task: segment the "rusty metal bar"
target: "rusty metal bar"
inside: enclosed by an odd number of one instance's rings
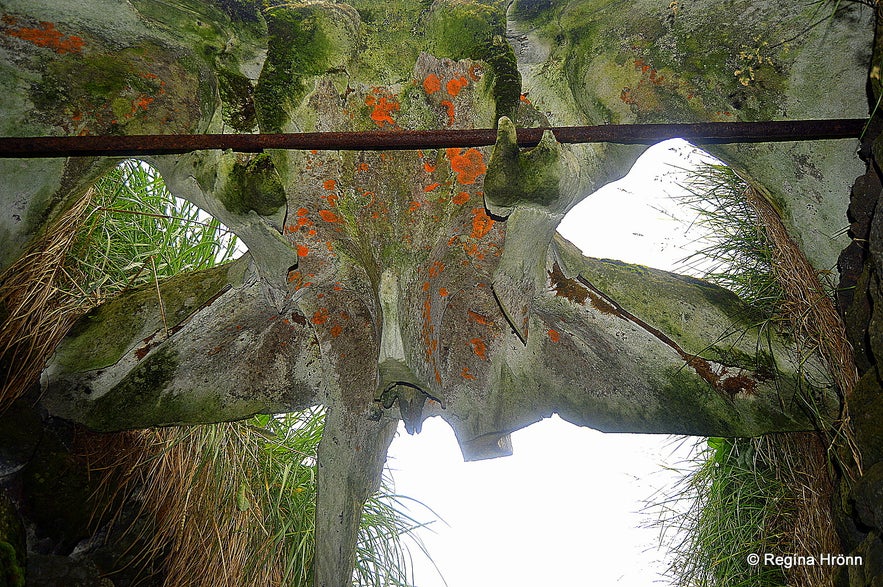
[[[147,155],[178,154],[207,149],[228,149],[240,152],[260,152],[267,149],[321,150],[405,150],[486,146],[494,144],[497,132],[491,128],[470,130],[415,130],[275,134],[138,135],[122,136],[12,137],[0,137],[0,158],[26,158],[92,156],[121,157]],[[828,119],[760,122],[716,122],[685,124],[635,124],[518,129],[518,142],[523,147],[537,146],[545,130],[550,130],[561,143],[576,143],[654,144],[670,138],[681,138],[697,144],[746,143],[858,138],[867,124],[867,119]]]

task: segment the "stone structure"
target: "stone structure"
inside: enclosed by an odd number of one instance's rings
[[[569,421],[603,430],[743,436],[813,427],[795,395],[816,365],[794,357],[786,340],[774,339],[759,357],[753,312],[730,293],[701,282],[652,269],[586,258],[554,232],[565,212],[596,188],[625,174],[642,149],[634,146],[561,146],[548,134],[536,149],[520,151],[513,141],[514,126],[862,117],[869,113],[865,89],[871,55],[875,12],[860,3],[834,7],[777,2],[639,2],[458,0],[262,3],[245,0],[121,1],[6,0],[0,24],[0,131],[4,136],[499,128],[495,147],[383,152],[277,151],[259,154],[212,151],[149,158],[174,194],[195,203],[229,226],[249,246],[250,255],[230,266],[174,278],[162,286],[163,311],[175,327],[164,329],[155,292],[132,291],[95,310],[76,326],[44,371],[44,406],[51,414],[100,430],[221,421],[324,404],[330,408],[319,468],[317,586],[343,586],[348,580],[360,506],[375,485],[399,417],[415,433],[426,416],[439,415],[453,427],[467,460],[506,454],[508,433],[556,412]],[[712,151],[763,187],[801,248],[818,270],[830,269],[850,240],[838,230],[845,225],[850,183],[865,170],[852,141],[722,146]],[[0,269],[12,263],[31,239],[116,161],[97,158],[0,161]],[[880,407],[872,327],[860,403],[853,408],[870,463],[879,440],[870,418]],[[868,290],[866,312],[853,320],[856,344],[865,341],[876,298],[876,231],[870,202],[867,225],[872,246],[860,284]],[[880,551],[879,502],[857,500],[855,533],[868,553]],[[826,414],[836,415],[839,401],[834,389],[811,390]],[[860,495],[876,495],[880,485],[867,481]],[[866,180],[875,203],[880,180]]]

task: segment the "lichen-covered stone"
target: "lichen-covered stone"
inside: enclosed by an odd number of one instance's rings
[[[251,264],[173,279],[162,287],[163,310],[149,288],[130,293],[83,319],[47,367],[43,405],[54,414],[103,429],[224,420],[324,403],[329,407],[328,429],[320,451],[316,584],[328,587],[349,582],[358,506],[374,486],[395,422],[403,414],[416,432],[423,417],[439,413],[452,425],[467,459],[506,453],[506,434],[556,411],[573,422],[606,430],[742,435],[811,428],[814,423],[791,402],[805,373],[816,364],[790,356],[786,338],[773,335],[758,354],[754,316],[736,298],[706,284],[639,267],[586,259],[553,233],[568,208],[608,181],[623,176],[642,149],[632,146],[557,146],[549,135],[533,152],[498,144],[498,168],[488,147],[379,152],[277,151],[255,156],[216,151],[149,157],[173,193],[195,203],[228,225],[250,248]],[[517,126],[861,116],[872,10],[850,3],[818,27],[806,5],[734,1],[724,10],[712,0],[683,3],[522,0],[512,8],[500,0],[375,1],[282,3],[266,6],[233,0],[176,2],[93,0],[62,5],[48,0],[6,0],[0,30],[0,74],[11,91],[0,97],[0,124],[10,134],[250,132],[492,128],[503,113]],[[766,188],[816,268],[831,267],[843,240],[829,239],[844,223],[846,197],[857,163],[848,140],[829,143],[719,148],[715,152]],[[11,245],[0,262],[11,262],[38,230],[70,204],[111,161],[71,161],[46,164],[8,162],[0,229]],[[824,386],[810,389],[826,416],[837,414],[836,395]]]

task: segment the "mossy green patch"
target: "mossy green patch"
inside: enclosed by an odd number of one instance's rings
[[[139,336],[150,335],[163,327],[154,285],[147,285],[123,294],[91,311],[77,322],[57,351],[58,362],[68,372],[81,372],[109,367],[115,363],[133,346],[139,343]],[[221,266],[199,272],[179,275],[167,280],[161,284],[163,306],[170,328],[186,318],[221,289],[227,282],[227,266]]]
[[[266,13],[268,29],[268,40],[267,57],[255,90],[255,104],[258,121],[263,132],[280,132],[288,118],[287,112],[295,108],[307,93],[306,78],[324,73],[334,48],[321,22],[326,17],[320,9],[307,7],[278,7]]]
[[[49,62],[40,81],[31,86],[30,95],[37,115],[47,122],[66,130],[72,134],[87,132],[91,134],[117,134],[125,130],[131,134],[169,132],[170,127],[190,129],[201,114],[201,100],[206,99],[199,91],[199,75],[188,69],[188,59],[172,55],[167,49],[154,44],[146,43],[116,51],[71,53]]]
[[[228,175],[225,187],[218,195],[225,207],[229,210],[238,214],[244,214],[251,210],[261,215],[271,215],[286,203],[286,196],[281,178],[269,154],[262,154],[255,156],[237,155]]]
[[[9,543],[4,541],[0,541],[0,587],[24,587],[25,583],[24,571],[20,562],[17,558],[15,548]]]
[[[218,74],[219,90],[223,105],[222,115],[225,123],[230,125],[233,129],[239,132],[250,132],[256,128],[257,120],[254,99],[254,88],[251,81],[245,76],[238,72],[225,69],[221,69]]]

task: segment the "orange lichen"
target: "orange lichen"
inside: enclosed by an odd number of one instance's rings
[[[449,294],[448,290],[446,288],[442,287],[443,288],[440,288],[438,292],[440,297],[447,297]]]
[[[437,182],[434,182],[425,187],[423,191],[427,193],[433,191],[438,188],[441,184]]]
[[[522,102],[529,105],[531,102],[526,96],[525,94],[520,94],[519,99]]]
[[[309,253],[309,249],[305,245],[299,244],[296,249],[298,257],[306,257]]]
[[[428,291],[430,288],[430,282],[426,281],[423,283],[422,290],[424,291]]]
[[[330,328],[330,335],[335,338],[341,334],[343,329],[340,325],[335,325]]]
[[[452,202],[459,205],[466,203],[471,197],[467,192],[460,192],[452,198]]]
[[[380,88],[375,88],[372,93],[365,98],[365,104],[374,108],[370,116],[377,126],[383,126],[384,124],[395,125],[395,121],[390,114],[399,110],[400,106],[398,102],[390,95],[380,95],[379,97],[375,95],[381,92]]]
[[[482,325],[492,325],[490,319],[483,315],[478,313],[471,310],[467,310],[467,316],[475,322]]]
[[[41,21],[38,28],[21,27],[5,30],[5,34],[31,43],[39,47],[53,49],[57,54],[76,53],[81,53],[85,43],[81,37],[73,35],[67,36],[63,34],[50,22]],[[16,22],[13,17],[4,18],[5,23],[12,24]]]
[[[450,100],[443,100],[439,103],[445,107],[448,118],[448,125],[452,125],[455,121],[455,108],[453,104]]]
[[[428,271],[431,278],[433,278],[440,274],[444,269],[444,264],[438,261],[434,261],[430,266]]]
[[[428,94],[432,94],[440,90],[441,84],[439,77],[435,73],[431,73],[424,79],[423,84],[424,91]]]
[[[330,191],[335,189],[336,187],[336,181],[333,179],[329,179],[323,182],[323,188]]]
[[[480,359],[485,360],[487,359],[486,353],[487,349],[485,343],[479,338],[472,338],[469,342],[475,355],[479,357]]]
[[[476,380],[475,376],[470,373],[468,367],[464,367],[461,372],[461,377],[468,380]]]
[[[549,329],[547,332],[549,338],[552,342],[556,343],[560,341],[560,333],[553,329]]]
[[[329,210],[323,209],[318,211],[319,216],[325,221],[331,223],[341,223],[342,219],[337,215]]]
[[[328,309],[323,307],[318,309],[312,316],[311,321],[313,324],[320,325],[324,324],[329,318],[329,314]]]
[[[417,210],[421,207],[421,203],[419,201],[413,200],[415,201],[411,201],[408,210],[408,212],[413,212]]]
[[[478,239],[483,238],[493,228],[494,221],[486,212],[484,208],[474,208],[472,211],[473,216],[471,237]]]
[[[433,173],[435,170],[435,166],[432,165],[428,162],[424,162],[423,166],[426,173]]]
[[[448,94],[453,97],[456,97],[462,89],[468,85],[469,81],[466,77],[462,76],[451,80],[446,84],[446,89]]]
[[[307,208],[301,207],[296,211],[297,215],[303,217],[301,216],[306,216],[309,212]]]
[[[469,148],[464,153],[462,148],[448,148],[446,151],[447,158],[449,159],[452,171],[457,174],[457,181],[461,184],[474,184],[477,178],[486,172],[483,154],[475,148]]]
[[[366,163],[362,162],[357,166],[358,171],[360,171],[364,172],[369,170],[369,165]]]

